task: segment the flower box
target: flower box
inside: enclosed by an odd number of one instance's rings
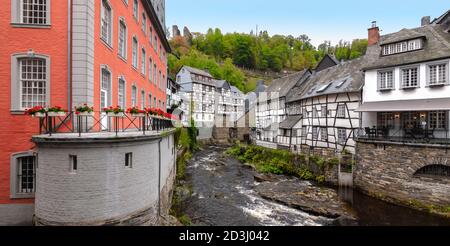
[[[136,114],[133,113],[129,114],[133,117],[138,118],[140,117],[141,118],[146,116],[146,114],[142,113],[138,113]]]
[[[80,116],[89,116],[94,117],[95,116],[95,112],[79,112],[75,115]]]
[[[112,112],[108,112],[107,115],[109,117],[123,117],[125,116],[123,112],[116,113]]]
[[[46,116],[46,114],[45,113],[37,112],[33,114],[32,117],[39,118],[45,118]]]
[[[49,112],[47,113],[49,117],[64,117],[68,114],[65,112]]]

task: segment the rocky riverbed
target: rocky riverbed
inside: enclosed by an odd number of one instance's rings
[[[353,190],[341,190],[319,186],[310,182],[278,175],[263,175],[258,173],[250,167],[244,165],[235,159],[224,154],[226,147],[210,145],[194,155],[193,159],[187,165],[187,178],[183,188],[178,188],[177,192],[181,201],[178,209],[188,217],[193,225],[220,226],[288,225],[299,226],[348,225],[450,225],[450,221],[423,213],[385,203],[363,195]]]

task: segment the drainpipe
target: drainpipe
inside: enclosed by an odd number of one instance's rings
[[[159,163],[158,180],[158,214],[160,217],[161,213],[161,146],[162,138],[160,138],[158,144],[158,157]]]
[[[67,85],[67,89],[68,105],[67,109],[70,110],[72,109],[72,103],[71,99],[72,95],[72,89],[71,91],[72,83],[71,63],[72,47],[72,14],[73,16],[72,9],[72,0],[68,0],[68,69],[67,74],[68,78]]]

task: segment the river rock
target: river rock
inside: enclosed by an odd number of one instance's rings
[[[273,175],[261,174],[255,174],[254,176],[254,180],[259,183],[268,182],[275,182],[279,180],[278,178]]]
[[[336,191],[329,188],[313,186],[308,182],[295,179],[293,180],[285,180],[277,182],[268,182],[262,183],[256,187],[256,190],[259,195],[265,199],[291,207],[315,215],[335,219],[340,219],[340,221],[345,221],[345,224],[352,224],[348,221],[356,221],[355,216],[350,211],[344,201],[341,201]]]

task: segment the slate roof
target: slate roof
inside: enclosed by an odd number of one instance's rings
[[[280,123],[279,128],[282,129],[292,129],[302,118],[302,116],[298,115],[294,116],[288,116],[284,121]]]
[[[184,68],[190,72],[196,74],[204,76],[211,78],[213,78],[213,77],[210,73],[200,69],[195,68],[188,66],[183,66],[183,68]]]
[[[230,84],[225,80],[216,80],[214,81],[217,88],[223,88],[230,89]]]
[[[304,75],[308,70],[303,70],[303,71],[292,74],[278,79],[273,80],[271,84],[269,85],[265,91],[267,94],[267,99],[273,98],[277,95],[281,98],[282,97],[286,97],[290,90],[301,80]],[[275,95],[271,93],[279,93],[277,94]]]
[[[365,67],[362,69],[367,70],[391,67],[401,65],[406,65],[416,63],[448,58],[450,57],[450,33],[446,32],[445,26],[437,24],[428,25],[412,29],[403,29],[398,32],[381,36],[379,44],[368,47],[368,53],[376,54],[378,56],[372,56],[373,60]],[[420,50],[385,56],[381,56],[381,45],[418,38],[424,38],[423,49]]]
[[[237,87],[233,86],[231,86],[231,90],[232,92],[236,92],[242,94],[243,94],[242,91],[240,91]]]

